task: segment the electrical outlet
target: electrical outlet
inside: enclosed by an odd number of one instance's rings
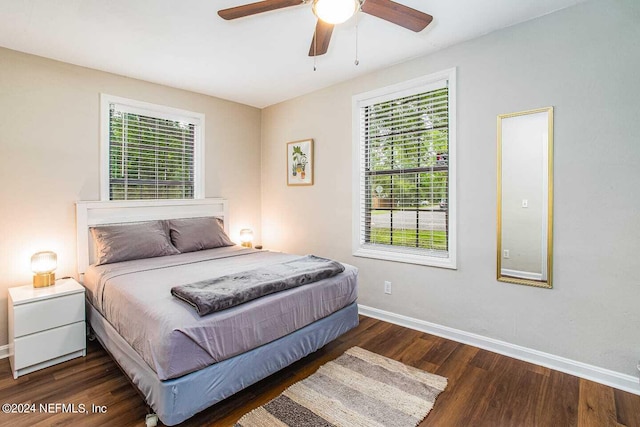
[[[384,284],[384,293],[387,294],[391,294],[391,282],[389,281],[385,281]]]
[[[528,206],[528,201],[527,199],[523,199],[522,202],[522,208],[527,208]]]
[[[503,256],[505,259],[509,259],[510,257],[510,253],[508,249],[505,249],[503,252]]]

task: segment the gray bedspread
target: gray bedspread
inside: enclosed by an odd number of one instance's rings
[[[84,277],[87,299],[157,374],[161,380],[175,378],[232,357],[285,336],[354,302],[357,297],[358,272],[355,267],[343,263],[345,271],[333,277],[265,296],[246,303],[204,316],[199,316],[196,311],[170,293],[172,287],[188,284],[294,260],[300,256],[232,246],[177,255],[139,260],[89,267]]]
[[[336,261],[311,255],[281,263],[269,265],[263,267],[205,280],[190,284],[172,287],[171,293],[176,297],[186,302],[195,308],[198,314],[202,316],[242,304],[260,297],[329,278],[341,273],[345,270],[344,266]]]

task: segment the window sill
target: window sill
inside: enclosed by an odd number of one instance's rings
[[[356,249],[353,255],[357,257],[362,257],[397,262],[451,269],[457,269],[455,259],[448,257],[438,257],[419,254],[402,253],[393,251],[367,247],[361,247]]]

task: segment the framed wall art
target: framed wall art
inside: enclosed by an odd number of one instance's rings
[[[306,139],[287,143],[287,185],[292,186],[298,186],[313,185],[314,168],[313,149],[313,139]]]

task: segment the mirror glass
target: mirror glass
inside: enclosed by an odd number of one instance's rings
[[[497,229],[497,277],[499,281],[550,288],[552,287],[551,273],[552,267],[552,204],[553,126],[553,107],[539,109],[498,116],[498,167],[497,210],[498,214]]]

